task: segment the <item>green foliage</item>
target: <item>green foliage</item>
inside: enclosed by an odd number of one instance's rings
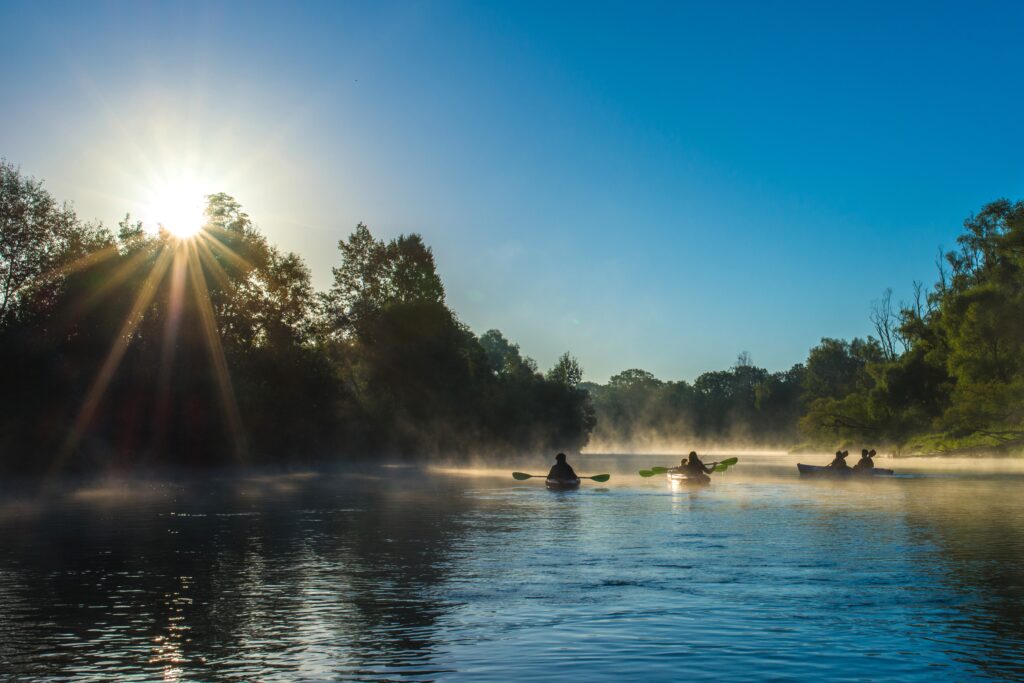
[[[744,440],[768,444],[786,444],[794,437],[800,410],[801,389],[804,373],[802,364],[782,373],[770,373],[749,363],[749,356],[743,354],[740,361],[730,370],[704,373],[691,385],[684,381],[664,382],[645,370],[630,369],[613,376],[606,385],[583,384],[593,397],[597,421],[594,437],[599,443],[610,445],[631,445],[635,447],[657,447],[682,441],[692,443],[703,441]]]
[[[42,186],[42,181],[21,175],[17,167],[0,158],[0,327],[11,325],[20,317],[52,308],[72,267],[90,254],[104,251],[112,247],[112,236],[102,228],[80,222],[72,209],[67,204],[59,204]]]
[[[389,305],[403,303],[426,303],[443,304],[445,297],[443,286],[436,272],[432,251],[423,242],[419,235],[403,235],[386,243],[373,237],[366,225],[360,223],[348,239],[339,241],[338,248],[341,255],[341,264],[333,269],[334,283],[324,299],[328,330],[336,335],[352,332],[358,334],[362,325]]]
[[[531,376],[537,373],[537,364],[530,358],[521,356],[519,346],[508,341],[499,330],[493,329],[488,331],[479,338],[479,343],[485,353],[489,367],[496,376],[506,378],[524,376]]]
[[[828,397],[840,398],[854,391],[867,389],[871,383],[864,372],[868,364],[880,362],[884,359],[882,350],[877,341],[869,337],[866,341],[858,338],[850,342],[824,337],[819,345],[810,350],[806,364],[806,372],[803,381],[806,399],[811,400]]]
[[[478,340],[449,310],[431,251],[417,234],[380,242],[362,224],[339,245],[340,259],[330,291],[318,295],[302,258],[271,246],[234,199],[224,193],[208,196],[207,221],[199,238],[184,242],[165,232],[150,234],[126,217],[115,237],[103,228],[81,223],[70,209],[60,205],[36,182],[5,162],[0,167],[0,348],[7,365],[0,398],[0,469],[89,469],[156,463],[207,465],[225,462],[292,462],[333,457],[354,458],[386,453],[454,456],[482,451],[577,450],[585,444],[595,421],[588,394],[577,388],[583,370],[567,353],[546,377],[495,329]],[[18,460],[13,453],[38,453],[34,460]]]
[[[621,372],[609,379],[609,387],[626,391],[634,391],[641,392],[656,388],[663,384],[660,380],[656,379],[652,373],[638,369],[630,369]]]
[[[915,282],[915,301],[901,307],[897,336],[905,343],[903,353],[879,356],[872,350],[859,354],[833,339],[812,350],[808,363],[808,411],[800,423],[806,433],[821,442],[867,440],[920,449],[945,450],[960,448],[1005,448],[1024,445],[1024,203],[1001,200],[986,205],[980,213],[965,220],[965,231],[958,239],[959,250],[945,254],[934,289],[926,296]],[[876,313],[876,328],[885,328],[885,320]]]
[[[583,372],[581,367],[577,360],[569,352],[565,352],[558,360],[545,377],[550,381],[571,388],[576,388],[582,380]]]
[[[894,309],[888,289],[870,318],[881,339],[826,339],[810,350],[806,363],[776,374],[754,366],[745,352],[729,370],[706,372],[691,383],[664,381],[641,369],[627,369],[601,385],[585,383],[579,362],[568,352],[545,374],[497,329],[477,337],[449,310],[431,250],[417,234],[379,241],[363,223],[338,244],[339,259],[329,291],[317,293],[304,260],[269,244],[235,200],[224,194],[210,195],[202,236],[188,243],[164,232],[150,234],[127,216],[115,234],[86,222],[11,164],[0,160],[0,352],[6,363],[0,400],[0,468],[23,469],[150,463],[284,462],[323,457],[351,458],[383,453],[415,455],[581,449],[593,433],[603,443],[644,444],[735,439],[777,445],[793,444],[799,431],[813,443],[866,442],[933,451],[972,447],[1010,449],[1024,445],[1024,203],[998,200],[965,221],[957,249],[942,256],[937,284],[929,291],[914,282],[914,301]],[[14,454],[40,453],[29,461]]]

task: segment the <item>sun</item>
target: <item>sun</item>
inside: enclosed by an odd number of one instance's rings
[[[193,178],[180,178],[171,182],[163,183],[152,191],[150,199],[145,203],[143,223],[149,229],[155,231],[163,229],[181,240],[193,237],[201,231],[205,223],[205,194],[200,182]]]

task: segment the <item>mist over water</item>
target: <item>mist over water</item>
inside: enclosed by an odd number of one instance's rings
[[[738,454],[741,462],[704,489],[671,488],[663,477],[639,478],[637,469],[678,463],[678,455],[583,455],[572,462],[579,474],[613,473],[608,484],[585,483],[579,492],[549,493],[537,479],[519,483],[509,476],[513,469],[544,475],[551,459],[539,456],[504,467],[388,467],[350,472],[234,475],[89,483],[56,482],[41,492],[6,485],[0,502],[0,672],[17,678],[74,677],[81,680],[255,680],[336,679],[359,680],[503,680],[524,678],[748,680],[753,677],[822,680],[1024,680],[1024,506],[1019,497],[1024,471],[1019,461],[884,459],[898,476],[865,482],[806,481],[796,477],[795,461],[825,465],[831,455],[720,453],[705,461]]]

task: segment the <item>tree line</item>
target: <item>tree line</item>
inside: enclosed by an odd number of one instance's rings
[[[938,255],[936,281],[930,289],[915,281],[911,301],[893,306],[889,289],[874,305],[871,316],[877,336],[853,343],[830,342],[827,348],[818,347],[816,360],[830,367],[830,380],[812,394],[800,424],[805,434],[818,440],[869,441],[891,445],[894,449],[927,452],[981,450],[1010,452],[1024,448],[1024,202],[1003,199],[990,203],[965,220],[955,249]]]
[[[849,340],[823,338],[804,361],[781,373],[755,367],[745,352],[729,370],[706,372],[691,382],[660,380],[642,369],[626,369],[602,385],[582,381],[582,368],[568,352],[545,373],[497,329],[477,336],[450,310],[431,250],[416,233],[380,240],[362,223],[340,244],[330,288],[316,292],[305,261],[270,244],[235,200],[224,193],[209,196],[204,229],[194,240],[181,240],[164,230],[153,233],[126,217],[115,230],[79,219],[71,207],[54,199],[40,182],[3,160],[0,167],[0,467],[12,472],[162,464],[284,463],[377,456],[465,456],[581,449],[591,440],[595,447],[640,448],[677,443],[734,443],[820,447],[867,442],[900,450],[1015,449],[1024,445],[1024,202],[995,201],[967,219],[957,249],[939,256],[937,282],[930,288],[914,282],[912,301],[895,305],[888,289],[871,309],[875,335]]]
[[[801,363],[784,372],[771,373],[752,364],[749,354],[742,353],[730,370],[702,373],[694,382],[658,380],[652,373],[639,369],[628,369],[613,376],[606,385],[585,383],[584,387],[591,392],[597,421],[593,439],[596,446],[603,449],[654,451],[668,447],[685,449],[718,444],[757,444],[766,446],[787,447],[793,443],[801,410],[806,369]]]
[[[584,384],[593,396],[597,421],[594,437],[597,444],[639,447],[679,443],[740,443],[790,447],[829,448],[869,443],[898,452],[1012,452],[1024,449],[1024,203],[1002,199],[988,204],[966,220],[956,248],[937,257],[937,280],[931,288],[914,281],[911,301],[895,304],[889,289],[872,305],[869,318],[876,334],[850,340],[823,338],[802,363],[777,374],[753,366],[745,353],[730,370],[704,373],[693,382],[663,382],[644,370],[631,369],[614,376],[606,385]]]
[[[381,241],[362,223],[340,245],[330,289],[316,292],[304,260],[271,245],[233,198],[222,193],[209,196],[203,232],[193,240],[181,240],[164,230],[153,233],[126,217],[117,231],[79,219],[71,207],[58,201],[37,181],[4,160],[0,165],[0,357],[4,366],[0,392],[0,467],[9,471],[93,470],[97,468],[148,465],[206,465],[344,459],[378,456],[463,456],[527,451],[580,450],[595,423],[589,395],[579,386],[583,371],[568,352],[545,374],[497,329],[477,337],[448,307],[431,250],[416,233]]]

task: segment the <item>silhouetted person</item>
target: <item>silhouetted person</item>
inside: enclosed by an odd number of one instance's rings
[[[834,460],[828,465],[828,467],[839,470],[847,470],[851,469],[845,460],[848,455],[848,451],[836,451]]]
[[[873,456],[877,453],[873,448],[870,452],[866,449],[862,449],[861,458],[853,467],[854,470],[872,470],[874,467]]]
[[[681,460],[680,467],[676,470],[686,474],[689,478],[704,481],[710,481],[708,475],[714,471],[714,468],[706,465],[699,458],[695,451],[691,451],[688,457]]]
[[[566,455],[560,452],[556,456],[556,462],[549,472],[548,478],[560,481],[565,481],[579,479],[571,466],[566,461]]]

